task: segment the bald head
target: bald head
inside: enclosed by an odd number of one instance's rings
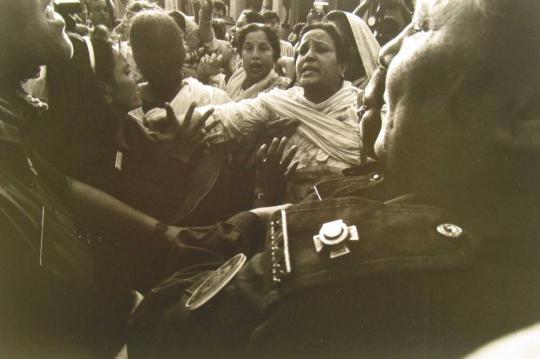
[[[152,83],[157,84],[170,81],[172,78],[176,78],[181,71],[185,57],[185,53],[181,30],[174,20],[166,13],[162,11],[151,10],[142,12],[136,15],[133,21],[130,32],[130,40],[135,60],[143,75]]]

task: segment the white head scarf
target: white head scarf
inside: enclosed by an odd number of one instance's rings
[[[348,23],[352,31],[356,44],[356,46],[363,64],[367,77],[370,78],[377,67],[377,62],[380,46],[367,24],[359,17],[351,13],[345,12]]]

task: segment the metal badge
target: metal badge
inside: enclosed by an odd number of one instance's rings
[[[437,232],[446,237],[453,238],[457,238],[461,236],[463,232],[463,231],[459,226],[449,223],[445,223],[440,225],[437,227]]]
[[[286,210],[281,210],[280,215],[280,219],[272,221],[270,224],[270,243],[272,267],[272,279],[274,283],[279,284],[288,275],[292,272],[291,262],[290,257],[287,224]]]
[[[318,253],[320,253],[324,250],[329,250],[329,255],[331,259],[333,259],[347,254],[351,252],[347,246],[347,241],[358,241],[359,239],[358,232],[356,226],[347,226],[343,220],[336,220],[334,221],[323,224],[318,234],[313,237],[315,248]]]
[[[209,275],[195,290],[186,303],[186,307],[190,310],[194,310],[200,307],[209,301],[225,287],[235,276],[238,273],[245,263],[247,258],[244,254],[240,253],[230,259]]]

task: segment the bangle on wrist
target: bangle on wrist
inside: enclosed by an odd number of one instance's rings
[[[153,233],[155,238],[164,238],[167,231],[168,231],[169,227],[169,226],[161,222],[157,222],[154,228],[154,233]]]

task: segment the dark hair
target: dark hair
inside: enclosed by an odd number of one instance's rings
[[[184,16],[181,12],[177,10],[172,10],[174,11],[169,11],[168,14],[175,22],[184,33],[186,32],[186,20]]]
[[[264,19],[258,12],[251,10],[243,10],[239,17],[243,15],[246,17],[248,24],[258,23],[262,24],[264,23]]]
[[[276,20],[279,22],[280,22],[280,18],[278,14],[276,12],[269,10],[262,10],[264,11],[260,12],[261,17],[263,18],[265,23],[267,23],[271,21]]]
[[[226,25],[223,19],[213,19],[212,22],[212,27],[216,38],[221,40],[225,40],[226,34]]]
[[[265,25],[261,24],[248,24],[240,30],[238,38],[238,48],[241,50],[243,47],[245,41],[248,34],[254,32],[262,31],[265,33],[268,40],[273,50],[273,56],[274,62],[278,60],[281,55],[280,41],[277,35],[270,28]]]
[[[81,174],[81,163],[87,163],[83,158],[87,159],[98,155],[91,152],[98,148],[103,148],[112,141],[114,136],[115,116],[108,107],[104,98],[104,85],[114,82],[114,55],[113,44],[106,38],[93,36],[91,40],[95,63],[95,73],[92,68],[90,60],[90,54],[87,43],[79,35],[69,34],[74,50],[73,56],[69,61],[48,66],[47,71],[47,81],[49,110],[43,125],[46,130],[46,141],[44,149],[46,157],[51,159],[55,165],[59,167],[70,175],[76,176]]]
[[[300,40],[308,31],[319,29],[325,31],[332,39],[334,43],[336,50],[336,56],[338,63],[348,65],[349,55],[348,49],[344,42],[343,38],[339,33],[335,25],[328,23],[317,23],[308,25],[303,28],[301,33]]]
[[[114,55],[112,42],[109,39],[97,26],[92,35],[91,42],[93,47],[95,66],[95,78],[105,84],[114,82]]]
[[[136,13],[145,10],[152,10],[161,9],[160,6],[153,2],[151,2],[144,0],[136,0],[130,4],[126,7],[126,11]]]
[[[227,7],[225,3],[223,1],[219,0],[214,0],[214,8],[218,10],[221,10],[225,13],[223,14],[227,14]]]
[[[303,29],[306,25],[306,23],[302,22],[300,23],[296,23],[293,27],[292,31],[297,34],[299,35],[302,31]]]

